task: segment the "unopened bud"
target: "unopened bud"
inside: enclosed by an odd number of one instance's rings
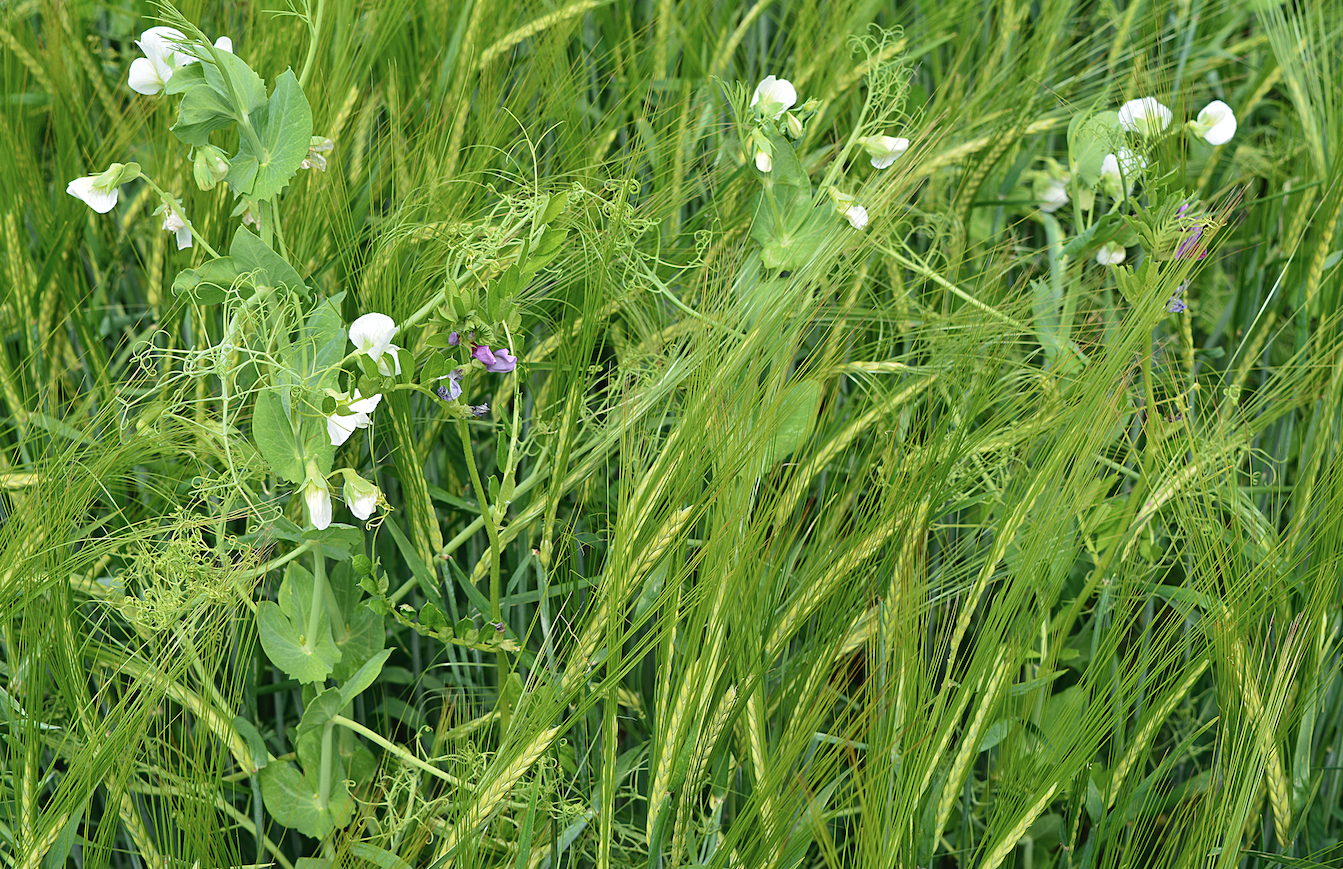
[[[199,189],[206,191],[214,189],[228,175],[230,166],[222,151],[215,146],[205,145],[196,149],[193,165],[193,171],[194,179]]]

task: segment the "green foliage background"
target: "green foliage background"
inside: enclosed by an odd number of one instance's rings
[[[131,159],[153,171],[218,248],[233,233],[228,193],[197,191],[166,100],[130,93],[125,74],[154,9],[131,2],[9,2],[0,9],[0,249],[3,253],[0,467],[0,858],[9,866],[358,866],[1338,867],[1343,826],[1343,685],[1338,678],[1343,527],[1343,348],[1338,319],[1343,198],[1342,3],[1202,2],[600,2],[327,2],[307,91],[316,132],[336,141],[326,173],[302,172],[283,199],[287,246],[306,283],[353,315],[378,310],[400,321],[442,292],[446,260],[474,254],[485,273],[508,266],[497,232],[545,195],[570,191],[564,249],[524,290],[520,382],[501,377],[467,449],[490,472],[516,409],[524,454],[501,536],[507,664],[386,618],[387,667],[349,712],[372,736],[341,731],[354,786],[353,821],[320,843],[282,826],[263,809],[257,765],[292,759],[306,696],[261,654],[255,616],[298,549],[268,526],[218,516],[229,455],[248,456],[245,432],[220,425],[214,385],[185,371],[186,352],[220,336],[217,316],[169,290],[199,250],[176,252],[139,187],[104,217],[63,192],[68,180]],[[1060,245],[1082,227],[1074,207],[1042,217],[1022,176],[1047,155],[1066,163],[1071,118],[1155,93],[1183,120],[1214,97],[1233,106],[1241,129],[1224,147],[1164,140],[1138,200],[1158,216],[1197,196],[1222,218],[1176,317],[1163,309],[1182,275],[1125,279]],[[491,559],[457,431],[432,402],[396,398],[341,457],[375,477],[395,508],[376,531],[351,538],[377,560],[395,603],[486,629],[480,591]],[[863,234],[837,220],[789,270],[764,270],[752,232],[759,178],[743,149],[729,101],[772,73],[825,102],[797,147],[803,172],[826,177],[860,120],[914,145],[882,173],[849,147],[844,182],[872,215]],[[181,11],[211,36],[225,34],[268,82],[303,61],[308,29],[279,5],[185,2]],[[432,336],[427,328],[401,336],[416,351]]]

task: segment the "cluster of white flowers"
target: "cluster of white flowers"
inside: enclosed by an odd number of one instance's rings
[[[1126,102],[1118,111],[1119,121],[1125,130],[1149,137],[1161,134],[1168,128],[1173,118],[1173,112],[1154,97],[1144,97]],[[1190,132],[1215,146],[1227,143],[1236,133],[1237,121],[1231,108],[1221,100],[1214,100],[1202,109],[1196,118],[1187,122],[1186,127]]]
[[[355,355],[365,355],[376,365],[380,374],[387,376],[400,373],[399,347],[391,343],[399,329],[390,316],[375,312],[362,315],[351,324],[347,337],[356,347]],[[351,393],[333,394],[339,405],[326,419],[328,437],[332,446],[342,446],[355,431],[372,426],[371,416],[384,398],[381,393],[365,397],[356,387]],[[329,484],[314,463],[310,463],[304,485],[303,494],[313,525],[319,529],[327,528],[331,522],[332,510]],[[344,499],[352,514],[361,520],[369,520],[382,497],[380,490],[351,469],[342,469],[339,473],[345,476]]]
[[[795,139],[801,138],[803,131],[802,121],[790,111],[797,102],[797,90],[789,81],[770,75],[759,83],[749,105],[760,119],[778,122],[782,117],[788,134]],[[910,148],[910,139],[885,135],[867,135],[856,141],[868,154],[872,166],[877,169],[887,169]],[[833,200],[838,214],[846,219],[856,229],[862,230],[867,225],[869,216],[865,207],[857,203],[854,198],[831,187],[826,190]],[[761,173],[772,172],[774,162],[773,145],[768,137],[760,130],[756,130],[751,137],[754,164]],[[804,113],[814,112],[819,105],[814,99],[801,107]]]
[[[315,463],[310,463],[304,485],[303,496],[311,520],[315,528],[321,530],[330,526],[332,519],[331,489],[326,477],[320,473]],[[376,485],[364,479],[353,470],[346,468],[336,472],[345,477],[343,497],[351,513],[362,521],[370,518],[384,497]]]
[[[128,86],[138,93],[152,96],[162,92],[176,70],[196,62],[197,58],[181,48],[188,41],[184,34],[172,27],[156,26],[144,31],[136,44],[146,56],[133,60],[128,73]],[[118,203],[119,185],[140,177],[136,164],[113,164],[106,172],[74,179],[67,185],[67,193],[83,201],[97,213],[107,213]],[[173,233],[179,250],[192,247],[192,229],[178,201],[165,195],[162,204],[155,213],[163,215],[162,229]],[[228,164],[217,148],[205,146],[196,159],[195,176],[202,189],[210,189],[227,174]],[[215,49],[232,54],[232,40],[221,36],[214,44]]]
[[[129,72],[128,83],[132,90],[144,95],[156,95],[162,92],[175,71],[197,61],[196,57],[182,50],[181,46],[188,41],[184,34],[172,27],[158,26],[147,29],[136,42],[145,56],[132,62]],[[216,49],[229,53],[233,51],[232,40],[227,37],[221,37],[213,43]]]
[[[1117,112],[1119,124],[1126,131],[1148,139],[1164,134],[1173,120],[1173,112],[1153,96],[1126,101]],[[1138,175],[1148,167],[1147,159],[1127,146],[1103,157],[1098,185],[1100,191],[1115,198],[1131,194]],[[1214,100],[1205,106],[1195,118],[1186,122],[1185,127],[1192,134],[1215,146],[1227,144],[1237,132],[1237,121],[1233,110],[1222,100]],[[1115,241],[1101,246],[1095,257],[1097,263],[1103,265],[1118,265],[1124,261],[1126,254],[1124,247]]]

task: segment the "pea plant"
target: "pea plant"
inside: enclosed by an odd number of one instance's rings
[[[189,351],[181,370],[218,388],[215,412],[227,458],[223,479],[214,483],[221,554],[227,542],[223,523],[239,509],[294,543],[308,565],[290,559],[275,601],[261,601],[254,611],[260,644],[275,667],[309,688],[297,738],[298,767],[286,762],[264,763],[259,776],[267,809],[277,821],[319,839],[349,821],[353,807],[350,791],[377,772],[372,755],[346,740],[343,753],[332,736],[338,725],[359,730],[393,752],[416,758],[346,717],[353,699],[376,679],[391,650],[384,648],[385,616],[445,641],[488,652],[517,651],[517,641],[505,636],[499,610],[498,530],[513,492],[519,444],[514,424],[499,471],[484,486],[471,449],[473,424],[490,413],[487,403],[469,404],[464,397],[488,387],[486,379],[514,372],[520,361],[511,349],[521,343],[516,295],[560,247],[566,196],[547,197],[498,233],[498,245],[512,247],[512,264],[500,272],[483,263],[460,262],[444,279],[443,292],[399,324],[379,312],[366,312],[347,324],[341,314],[344,292],[320,297],[305,283],[287,251],[280,201],[297,172],[323,170],[332,140],[314,135],[310,105],[302,86],[313,59],[311,52],[300,75],[285,69],[268,87],[224,36],[213,42],[171,7],[163,7],[169,24],[147,29],[137,43],[144,55],[131,65],[130,86],[147,97],[178,98],[173,134],[187,150],[196,184],[205,191],[224,183],[235,198],[238,224],[223,253],[202,236],[176,196],[155,183],[151,169],[127,162],[70,182],[68,191],[102,214],[116,206],[120,187],[139,181],[154,192],[165,230],[174,233],[179,250],[200,244],[205,260],[176,274],[171,287],[204,315],[218,310],[224,327],[212,344]],[[337,449],[372,424],[383,396],[399,392],[424,394],[456,425],[494,555],[488,616],[496,628],[479,632],[469,617],[452,626],[432,602],[417,614],[387,599],[388,580],[365,555],[359,526],[337,521],[332,500],[340,499],[353,519],[372,527],[390,506],[378,486],[352,467],[337,467]],[[395,343],[399,334],[419,326],[431,333],[418,359]],[[217,145],[235,131],[238,150],[229,156]],[[239,448],[233,432],[249,432]]]

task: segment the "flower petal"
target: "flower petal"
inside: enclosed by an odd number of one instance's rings
[[[1121,126],[1126,130],[1146,136],[1150,136],[1165,130],[1170,123],[1173,116],[1171,110],[1162,104],[1155,97],[1144,97],[1126,102],[1119,110],[1118,117]]]
[[[310,477],[305,485],[304,497],[313,525],[320,530],[327,528],[331,524],[332,510],[329,489],[324,481]]]
[[[1216,100],[1207,105],[1199,114],[1197,120],[1200,127],[1207,127],[1206,132],[1202,133],[1202,137],[1212,145],[1221,145],[1226,143],[1235,135],[1237,128],[1237,121],[1231,108],[1224,101]]]
[[[855,229],[864,229],[868,222],[868,214],[865,208],[860,205],[851,205],[845,212],[845,217]]]
[[[795,88],[789,81],[770,75],[760,82],[755,91],[750,104],[753,108],[759,105],[761,114],[776,120],[796,103],[797,97]]]
[[[156,95],[162,91],[165,84],[154,64],[147,58],[142,57],[133,60],[129,70],[128,83],[132,90],[143,95]]]
[[[94,186],[98,176],[85,176],[72,180],[67,187],[67,193],[80,199],[98,213],[107,213],[115,206],[118,200],[118,188],[114,187],[109,190]]]
[[[382,394],[375,394],[369,397],[363,397],[357,388],[354,392],[354,398],[350,401],[349,406],[350,410],[359,413],[368,414],[373,412],[377,407],[382,399]]]
[[[377,506],[379,491],[377,487],[358,477],[347,476],[347,481],[344,491],[344,498],[351,513],[361,520],[366,520],[371,517]]]
[[[328,433],[332,446],[342,446],[356,429],[369,427],[371,421],[366,413],[361,412],[349,415],[333,414],[327,418]]]
[[[398,353],[402,348],[397,347],[396,345],[388,344],[384,353],[374,357],[380,374],[385,377],[398,376],[401,374],[401,367]],[[389,355],[391,359],[392,365],[388,364],[386,359]]]
[[[399,329],[391,317],[380,313],[368,313],[356,319],[351,325],[349,331],[349,339],[360,351],[365,353],[375,361],[385,352]]]

